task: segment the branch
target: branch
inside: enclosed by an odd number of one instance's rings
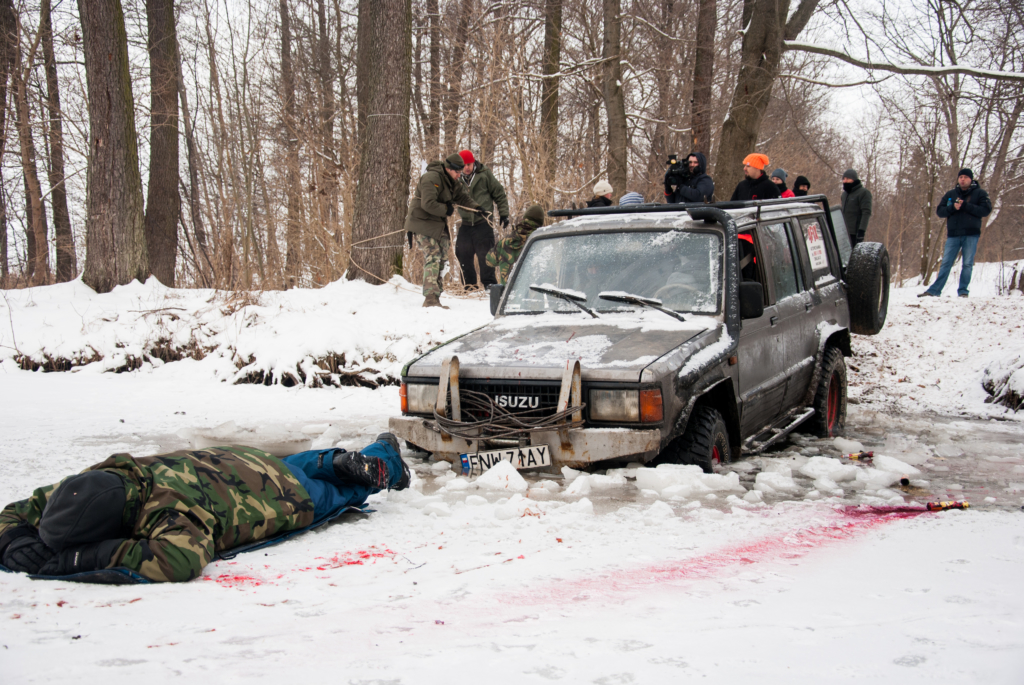
[[[819,0],[801,0],[800,4],[797,9],[789,19],[786,24],[784,34],[784,39],[788,41],[795,39],[804,28],[817,8]]]
[[[1024,82],[1024,73],[1019,73],[979,69],[961,65],[936,67],[907,65],[865,61],[852,57],[840,51],[813,44],[795,42],[786,40],[783,49],[823,55],[831,57],[866,70],[878,70],[907,75],[939,76],[956,74],[971,75],[979,78],[1006,81]]]

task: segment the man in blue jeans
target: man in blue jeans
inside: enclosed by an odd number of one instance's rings
[[[936,297],[940,295],[958,254],[962,255],[962,268],[958,290],[959,297],[968,297],[976,250],[980,235],[982,218],[990,214],[992,210],[992,204],[986,192],[982,190],[974,179],[973,171],[968,168],[960,169],[956,187],[945,194],[939,203],[936,212],[939,217],[947,219],[947,234],[941,266],[934,282],[927,290],[919,294],[918,297]]]

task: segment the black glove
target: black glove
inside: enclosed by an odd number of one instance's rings
[[[4,553],[2,564],[13,571],[34,574],[39,573],[41,568],[56,558],[57,553],[46,545],[37,535],[25,535],[13,541]]]
[[[509,226],[510,222],[508,217],[503,215],[500,219],[500,224],[502,228],[506,228]]]
[[[454,210],[454,206],[452,202],[447,202],[446,205],[447,208],[446,217],[450,217],[453,214]]]
[[[94,543],[68,548],[56,555],[37,571],[40,575],[61,576],[103,569],[108,566],[115,552],[124,540],[120,539],[112,539]]]
[[[12,528],[10,528],[0,536],[0,560],[2,560],[5,552],[9,545],[19,538],[25,536],[29,536],[38,537],[38,529],[30,524],[23,522]]]

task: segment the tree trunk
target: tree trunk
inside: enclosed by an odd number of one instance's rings
[[[603,0],[604,20],[602,57],[606,60],[603,66],[603,94],[608,126],[608,179],[616,196],[627,193],[628,172],[627,161],[628,144],[627,139],[627,123],[621,79],[621,0]]]
[[[660,198],[661,192],[654,189],[661,187],[665,159],[672,153],[685,154],[685,150],[677,150],[675,144],[676,137],[670,131],[670,122],[674,120],[678,121],[681,113],[676,111],[678,104],[678,98],[674,87],[676,67],[678,60],[676,47],[671,37],[675,35],[675,0],[661,0],[661,11],[660,34],[653,37],[657,46],[659,65],[654,74],[657,89],[656,122],[653,131],[647,165],[647,183],[645,188],[640,191],[644,193],[655,191]]]
[[[184,128],[189,172],[189,199],[190,215],[198,253],[196,258],[198,273],[202,284],[208,288],[212,283],[212,264],[208,253],[207,238],[203,223],[201,203],[201,193],[198,172],[199,164],[188,102],[187,92],[184,84],[180,52],[176,39],[175,54],[175,64],[181,111],[181,122]]]
[[[300,230],[302,209],[299,170],[299,147],[295,113],[295,80],[292,66],[291,43],[291,32],[287,0],[280,0],[281,34],[281,72],[283,95],[283,111],[286,158],[286,185],[287,207],[285,283],[286,290],[297,286],[301,266],[301,235]]]
[[[126,34],[123,11],[119,0],[77,0],[82,26],[90,127],[86,211],[86,259],[83,281],[98,292],[107,292],[134,279],[145,280],[150,272],[144,228],[143,201]]]
[[[554,201],[553,192],[558,155],[559,93],[560,80],[558,75],[560,71],[562,16],[562,0],[546,0],[544,11],[545,31],[543,66],[544,79],[542,84],[541,117],[542,135],[544,148],[542,153],[545,166],[545,196],[550,206]]]
[[[770,100],[772,88],[777,75],[783,49],[783,41],[795,39],[817,7],[818,0],[801,0],[800,6],[787,23],[789,0],[744,0],[742,24],[746,27],[741,49],[741,66],[728,115],[724,124],[715,168],[716,194],[725,197],[731,196],[733,189],[742,178],[742,160],[747,154],[754,152],[762,120]]]
[[[318,73],[320,83],[322,104],[321,114],[322,130],[322,156],[320,164],[321,172],[320,187],[319,191],[323,206],[322,214],[327,224],[326,228],[337,245],[342,242],[341,227],[338,214],[338,182],[334,143],[334,123],[335,109],[334,86],[330,56],[330,46],[324,0],[317,0],[317,12],[319,24]]]
[[[36,151],[32,134],[28,102],[27,83],[42,31],[29,49],[27,57],[23,63],[20,42],[15,46],[16,50],[14,76],[16,125],[18,133],[22,169],[25,182],[26,196],[26,203],[31,212],[27,216],[27,230],[32,234],[30,267],[31,285],[43,285],[49,283],[49,250],[47,225],[36,161]]]
[[[462,95],[462,79],[464,66],[465,48],[469,38],[468,27],[473,5],[473,0],[462,0],[456,32],[451,41],[452,59],[445,102],[444,121],[444,147],[446,151],[438,156],[441,157],[458,151],[460,146],[458,135],[459,122],[458,116]]]
[[[0,160],[2,160],[6,149],[6,123],[8,80],[13,71],[14,49],[17,44],[15,35],[16,19],[12,0],[0,0]],[[5,194],[0,190],[0,288],[7,287],[7,279],[9,278],[6,200]],[[0,188],[3,184],[2,171],[2,164],[0,164]]]
[[[173,0],[146,0],[150,65],[151,105],[150,166],[145,218],[145,231],[152,273],[167,287],[174,287],[178,240],[177,223],[180,211],[178,117],[178,93],[176,47],[177,43]]]
[[[439,26],[440,22],[438,0],[426,0],[426,10],[429,24],[430,52],[429,110],[426,125],[426,144],[425,157],[429,160],[441,158],[440,143],[440,122],[441,118],[440,105],[441,92],[440,69],[440,33]]]
[[[692,151],[701,152],[710,159],[711,138],[712,92],[715,50],[715,35],[717,27],[717,0],[698,0],[699,7],[696,31],[696,45],[694,62],[693,95],[691,114],[691,129]]]
[[[409,138],[409,115],[411,92],[411,0],[360,0],[358,7],[357,91],[359,98],[360,128],[359,136],[360,158],[352,233],[352,249],[347,277],[375,283],[387,282],[394,274],[397,258],[402,252],[403,236],[401,232],[407,207],[410,169]]]
[[[40,27],[46,77],[47,108],[49,121],[48,129],[49,155],[48,180],[50,188],[50,204],[53,216],[56,259],[56,282],[68,282],[77,276],[77,259],[67,202],[65,179],[63,131],[57,67],[54,52],[50,0],[42,0],[40,7],[41,17]]]

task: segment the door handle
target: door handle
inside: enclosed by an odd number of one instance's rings
[[[805,302],[805,311],[809,311],[812,309],[813,305],[813,303],[809,302]]]
[[[774,316],[770,317],[770,323],[773,328],[777,323],[778,319],[778,317],[777,316]]]

